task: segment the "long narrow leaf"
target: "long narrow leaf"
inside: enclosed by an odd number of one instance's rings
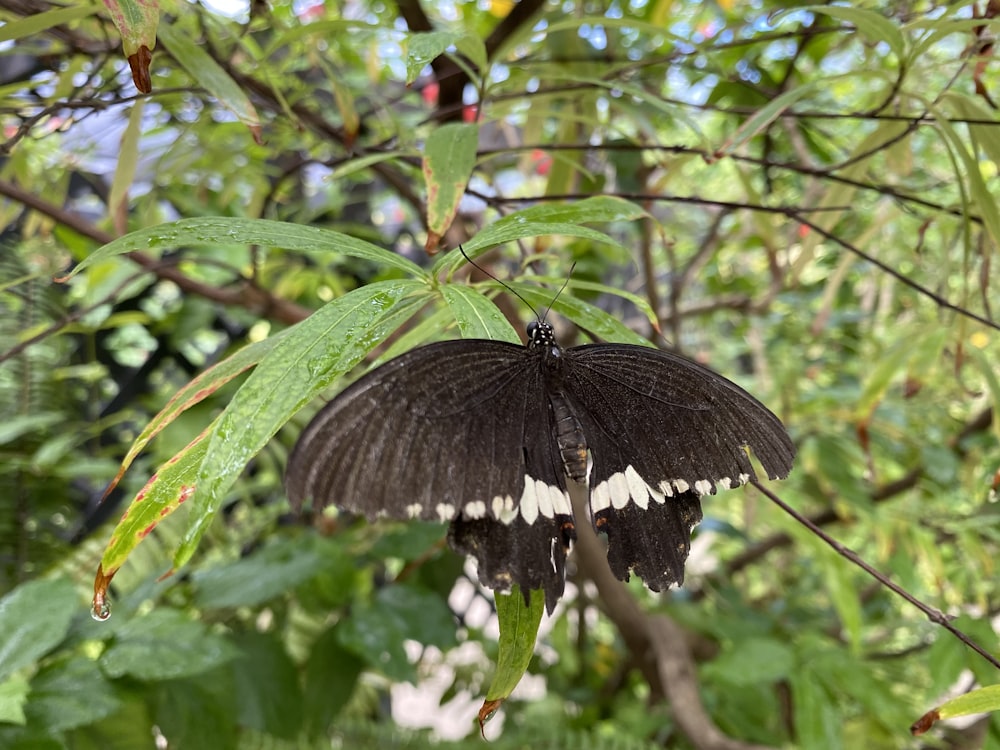
[[[453,314],[464,338],[475,338],[507,341],[513,343],[520,343],[520,339],[513,327],[492,301],[475,290],[460,284],[446,284],[442,289],[445,300]]]
[[[370,243],[327,229],[263,219],[250,219],[234,217],[201,217],[174,221],[132,232],[105,245],[80,262],[66,278],[71,278],[100,260],[135,251],[157,249],[163,250],[179,247],[243,244],[269,247],[313,253],[333,253],[365,260],[395,268],[415,277],[425,277],[425,272],[413,262]]]
[[[110,484],[106,493],[116,486],[133,461],[149,442],[154,437],[182,413],[213,393],[237,376],[256,364],[269,353],[290,329],[286,329],[271,337],[244,347],[200,374],[180,389],[138,435],[124,458],[116,475]]]
[[[236,394],[212,431],[207,452],[199,472],[197,486],[192,502],[191,521],[175,557],[175,567],[179,568],[189,560],[229,489],[250,460],[291,416],[318,392],[349,370],[401,323],[403,318],[425,302],[426,296],[417,296],[427,288],[421,281],[398,280],[370,284],[329,303],[293,329],[256,368]]]

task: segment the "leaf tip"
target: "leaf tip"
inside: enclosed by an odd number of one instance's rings
[[[112,579],[115,574],[117,569],[113,569],[106,573],[103,568],[103,564],[99,564],[95,577],[94,586],[94,595],[92,601],[91,612],[92,618],[99,622],[103,622],[109,619],[111,615],[111,607],[108,595],[108,588]]]
[[[504,701],[503,697],[496,699],[489,699],[485,700],[478,713],[478,719],[480,730],[484,740],[486,739],[485,734],[485,724],[494,717]]]
[[[139,46],[138,50],[134,53],[128,56],[128,60],[131,70],[134,83],[138,91],[144,94],[148,94],[152,92],[152,88],[150,71],[151,51],[145,44]]]
[[[932,727],[934,723],[940,720],[940,715],[939,710],[935,709],[926,713],[910,726],[911,735],[917,736],[925,733]]]

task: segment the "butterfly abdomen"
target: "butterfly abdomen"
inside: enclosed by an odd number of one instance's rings
[[[549,393],[549,400],[552,407],[555,424],[556,439],[566,475],[578,483],[585,483],[587,476],[587,444],[581,425],[571,409],[564,395],[560,392]]]

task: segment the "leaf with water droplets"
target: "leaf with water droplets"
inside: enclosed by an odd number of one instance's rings
[[[80,610],[80,598],[73,584],[65,579],[31,581],[20,585],[0,600],[0,680],[25,666],[30,665],[61,643],[68,631],[73,618]]]
[[[155,249],[168,249],[180,246],[195,247],[226,245],[257,245],[319,255],[335,255],[353,257],[373,262],[382,267],[394,268],[416,278],[427,278],[427,273],[416,264],[397,254],[351,236],[323,228],[262,219],[250,219],[235,217],[199,217],[175,221],[131,232],[99,248],[82,261],[67,275],[58,279],[64,282],[98,261],[135,251]]]
[[[121,463],[120,468],[105,492],[105,498],[118,483],[133,461],[149,442],[154,437],[182,413],[215,392],[224,385],[243,372],[254,366],[273,349],[289,329],[287,329],[261,341],[249,344],[200,374],[176,392],[163,409],[148,423],[135,440]]]
[[[115,528],[103,554],[95,579],[92,616],[99,621],[107,620],[110,615],[110,605],[107,598],[107,589],[113,577],[129,555],[158,524],[190,498],[194,491],[199,469],[206,453],[210,426],[157,470],[137,494],[123,514]]]
[[[396,280],[369,284],[331,302],[291,329],[286,337],[259,364],[234,396],[212,430],[208,440],[207,452],[199,472],[187,531],[174,559],[175,568],[180,568],[190,557],[230,488],[251,458],[263,447],[286,421],[316,394],[353,367],[371,350],[430,299],[430,291],[423,282],[412,280]]]

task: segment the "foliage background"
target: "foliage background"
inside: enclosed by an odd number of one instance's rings
[[[504,246],[482,261],[544,302],[576,263],[559,320],[564,343],[587,340],[587,332],[636,333],[673,346],[745,385],[789,424],[800,451],[795,473],[777,488],[783,498],[996,653],[998,428],[997,326],[998,158],[993,3],[875,2],[814,7],[792,2],[373,3],[252,3],[231,16],[185,2],[163,3],[149,96],[137,94],[106,8],[2,1],[0,302],[0,587],[0,746],[16,748],[425,746],[441,735],[476,744],[472,719],[496,650],[490,607],[432,525],[369,526],[334,516],[309,529],[290,518],[280,481],[286,455],[317,398],[269,442],[261,423],[288,420],[291,404],[236,425],[232,485],[183,506],[214,433],[203,433],[251,380],[228,358],[243,347],[306,346],[301,321],[320,305],[385,293],[392,300],[351,352],[335,328],[321,379],[289,375],[306,396],[358,360],[475,329],[455,298],[482,312],[485,292],[519,332],[529,313],[475,273],[440,273],[424,246],[478,246],[502,217],[524,210]],[[887,748],[999,746],[1000,722],[991,716],[910,738],[909,723],[948,694],[997,680],[988,664],[820,543],[752,490],[707,498],[684,589],[660,596],[609,580],[598,551],[578,549],[571,596],[548,623],[528,680],[530,699],[507,702],[498,746]],[[154,473],[178,454],[181,479],[152,487],[170,519],[123,543],[111,620],[97,624],[86,613],[92,577],[118,517]],[[169,416],[103,505],[99,500],[141,430],[196,374],[227,372]],[[432,158],[430,143],[461,121],[475,132],[475,160]],[[160,225],[201,216],[289,221],[267,243],[224,224]],[[126,255],[94,259],[97,247],[144,228]],[[453,217],[437,188],[453,184],[462,198]],[[321,253],[303,226],[336,231]],[[88,268],[62,284],[51,281],[88,257]],[[404,702],[411,682],[432,705]],[[445,177],[424,176],[428,158]],[[510,330],[498,315],[489,330]]]

